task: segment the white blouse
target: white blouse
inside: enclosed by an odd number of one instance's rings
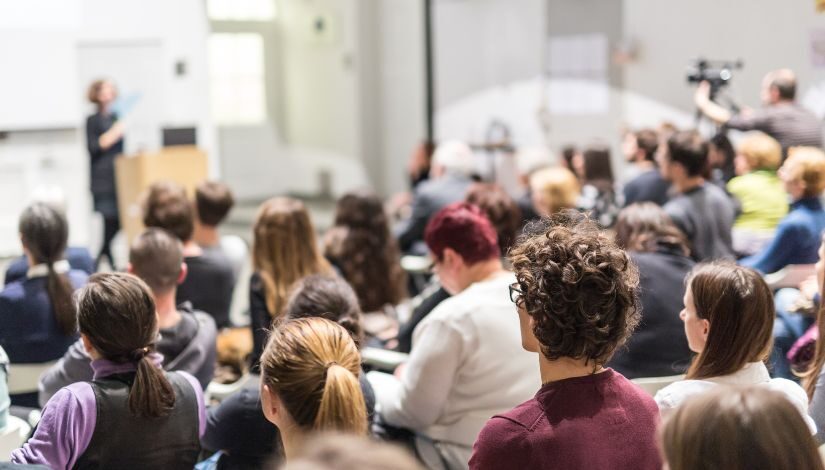
[[[686,400],[709,390],[718,385],[764,385],[773,390],[783,393],[799,411],[812,433],[816,435],[816,425],[813,420],[808,414],[808,398],[806,392],[795,382],[781,378],[771,378],[766,366],[761,362],[753,362],[748,364],[738,371],[732,374],[699,380],[686,380],[675,382],[658,391],[655,396],[655,400],[663,416],[682,404]]]

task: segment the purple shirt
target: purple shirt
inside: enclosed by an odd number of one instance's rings
[[[46,465],[54,469],[71,469],[88,447],[94,432],[97,418],[96,401],[93,389],[89,382],[77,382],[61,389],[50,399],[43,409],[41,420],[35,433],[24,446],[13,451],[11,457],[13,463]],[[94,380],[115,374],[134,371],[137,366],[133,363],[118,364],[102,358],[91,363],[94,373]],[[199,410],[199,437],[204,435],[206,417],[203,393],[199,382],[187,372],[176,372],[185,377],[195,391]],[[150,357],[159,369],[163,359],[160,354],[153,353]]]

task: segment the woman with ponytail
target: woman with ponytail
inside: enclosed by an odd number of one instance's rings
[[[158,323],[155,304],[148,286],[136,276],[120,273],[94,274],[77,296],[77,321],[83,345],[93,361],[94,377],[92,381],[75,383],[60,390],[44,407],[40,423],[33,437],[21,448],[12,453],[12,462],[42,464],[54,469],[93,468],[141,469],[145,468],[192,469],[200,452],[199,438],[205,426],[205,413],[201,388],[196,379],[185,372],[164,372],[160,367],[162,357],[154,351],[158,336]]]
[[[320,318],[303,318],[294,320],[287,320],[274,328],[261,359],[261,400],[264,416],[280,429],[286,460],[297,455],[304,441],[311,433],[321,431],[332,431],[358,435],[367,435],[367,412],[358,377],[361,371],[359,352],[349,332],[336,323]]]
[[[33,364],[50,362],[59,359],[77,339],[75,307],[72,298],[73,291],[85,284],[87,277],[86,272],[71,270],[64,257],[68,236],[68,225],[65,217],[61,211],[45,203],[35,203],[24,210],[19,221],[19,230],[21,242],[30,267],[24,278],[9,284],[0,292],[0,344],[6,351],[12,364]],[[24,406],[37,406],[36,393],[12,396],[13,404]]]

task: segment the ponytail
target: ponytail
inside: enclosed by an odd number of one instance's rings
[[[174,390],[162,371],[152,361],[144,348],[142,357],[137,360],[137,368],[134,382],[129,391],[128,402],[130,410],[134,415],[148,417],[160,417],[169,414],[175,403],[175,394]]]
[[[57,323],[61,331],[67,336],[74,335],[77,330],[77,322],[75,305],[72,298],[73,288],[66,275],[59,274],[55,271],[53,261],[48,261],[47,292]]]
[[[358,378],[351,371],[333,362],[326,370],[326,378],[320,403],[314,425],[314,429],[318,431],[338,431],[361,435],[367,435],[366,406]]]

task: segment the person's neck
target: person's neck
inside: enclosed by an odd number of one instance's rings
[[[159,328],[163,329],[172,327],[178,324],[181,319],[181,315],[177,308],[175,300],[177,290],[173,289],[171,291],[160,295],[155,294],[155,300],[158,317]]]
[[[684,180],[678,181],[674,181],[674,185],[677,191],[681,193],[685,193],[695,188],[702,186],[705,182],[704,177],[700,176],[694,176],[690,177],[686,177]]]
[[[498,258],[488,260],[479,262],[470,267],[468,274],[469,284],[486,281],[499,275],[506,272],[503,267],[501,260]]]
[[[300,454],[301,448],[304,442],[305,438],[304,432],[298,429],[294,426],[283,426],[279,428],[284,449],[285,460],[288,462],[291,459],[293,459]]]
[[[635,165],[639,170],[646,171],[650,170],[655,168],[655,164],[652,161],[642,158],[635,161]]]
[[[594,368],[594,364],[583,359],[574,359],[565,357],[554,360],[547,359],[543,354],[539,353],[539,361],[541,380],[542,384],[545,384],[575,377],[582,377],[602,372],[606,369],[600,366]]]
[[[201,247],[197,244],[193,238],[184,242],[183,247],[183,257],[196,257],[202,255],[203,251]]]
[[[198,223],[200,224],[196,224],[193,239],[200,247],[213,247],[218,245],[220,241],[220,237],[217,228],[218,227],[205,225]]]

